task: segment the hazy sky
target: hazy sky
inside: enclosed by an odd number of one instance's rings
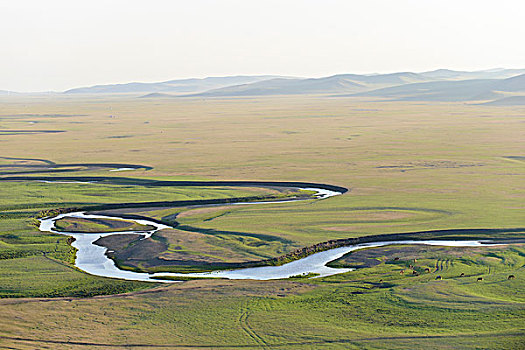
[[[153,0],[143,1],[123,0],[47,1],[0,0],[0,89],[22,91],[62,90],[79,86],[136,81],[161,81],[179,78],[249,74],[274,74],[300,76],[323,76],[340,73],[361,73],[432,70],[438,68],[465,70],[487,69],[496,67],[525,68],[525,0],[386,0],[336,1],[280,0],[276,1],[224,0]]]

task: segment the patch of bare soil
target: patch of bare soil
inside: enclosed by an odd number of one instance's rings
[[[107,254],[110,257],[124,262],[130,260],[142,260],[147,261],[154,258],[167,249],[167,244],[157,240],[149,239],[142,239],[143,235],[118,234],[100,238],[96,241],[94,243],[101,246],[107,247],[109,251]]]

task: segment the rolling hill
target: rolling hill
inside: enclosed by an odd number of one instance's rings
[[[308,79],[273,79],[250,84],[245,84],[211,90],[203,93],[190,95],[191,96],[213,97],[234,96],[251,96],[274,95],[314,94],[323,93],[355,92],[365,90],[365,86],[352,81],[335,76],[332,77],[316,79],[312,78]]]
[[[0,95],[7,95],[5,96],[10,95],[17,94],[19,93],[11,91],[5,90],[0,90]]]
[[[96,94],[100,95],[125,94],[134,97],[147,98],[198,97],[205,98],[294,95],[311,94],[345,97],[371,97],[391,100],[410,101],[464,101],[485,102],[503,99],[501,103],[514,103],[517,99],[503,100],[506,98],[525,93],[525,69],[497,69],[478,71],[457,71],[446,69],[440,69],[421,73],[401,72],[386,74],[341,74],[318,78],[307,78],[287,77],[274,75],[234,76],[183,79],[149,83],[135,82],[120,84],[98,85],[72,89],[62,92],[69,95]],[[17,93],[1,90],[0,96]]]
[[[174,93],[194,93],[234,85],[258,82],[265,80],[277,78],[277,76],[264,76],[239,76],[217,77],[211,77],[200,79],[192,79],[172,80],[163,82],[147,83],[136,82],[121,84],[99,85],[88,87],[82,87],[68,90],[63,93],[70,94],[105,94],[128,93],[151,93],[155,92]]]
[[[483,104],[483,105],[502,106],[525,106],[525,96],[521,95],[519,96],[511,96],[503,98],[497,100],[484,103]]]
[[[430,80],[416,73],[404,72],[399,73],[371,75],[343,74],[320,78],[292,79],[274,79],[210,90],[202,93],[187,95],[191,97],[223,97],[246,96],[283,95],[312,94],[332,94],[355,93],[379,88],[387,86],[393,86]]]
[[[478,79],[451,81],[436,81],[432,82],[408,84],[348,95],[349,96],[357,96],[387,98],[391,100],[412,101],[474,101],[491,100],[501,97],[505,97],[503,93],[516,93],[525,92],[525,74],[505,79]]]
[[[371,96],[400,100],[453,101],[482,100],[487,100],[504,97],[500,92],[518,92],[523,90],[525,74],[512,76],[525,70],[502,70],[471,72],[465,72],[446,70],[439,70],[430,72],[418,73],[404,72],[388,74],[361,75],[353,74],[344,74],[321,78],[293,79],[274,79],[225,87],[194,94],[182,95],[186,97],[225,97],[318,94],[325,94],[347,96]],[[509,76],[513,77],[502,79],[489,78],[461,79],[467,77],[480,77]]]
[[[458,80],[481,79],[504,79],[523,74],[525,74],[525,69],[495,69],[479,71],[457,71],[445,69],[440,69],[421,73],[419,74],[423,76],[431,79],[438,80]]]

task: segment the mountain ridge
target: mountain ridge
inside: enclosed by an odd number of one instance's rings
[[[444,69],[415,73],[407,71],[381,74],[357,74],[347,73],[315,78],[304,78],[274,75],[244,75],[198,78],[175,79],[158,82],[135,82],[116,84],[97,85],[70,89],[63,92],[46,92],[45,95],[107,95],[118,94],[132,97],[149,98],[195,97],[205,98],[295,95],[325,95],[335,97],[372,97],[393,100],[416,101],[476,101],[480,102],[501,99],[524,92],[525,80],[525,69],[506,69],[498,68],[479,71],[459,71]],[[9,91],[0,91],[0,96],[6,97],[10,95],[40,95],[44,93],[20,93]]]
[[[211,77],[203,78],[192,78],[149,83],[135,82],[117,84],[97,85],[86,87],[81,87],[67,90],[62,93],[66,94],[113,93],[131,93],[162,92],[189,93],[201,91],[238,84],[255,82],[274,78],[279,76],[266,75],[254,76],[240,76]]]
[[[359,97],[377,97],[400,101],[447,101],[451,102],[464,101],[473,101],[490,100],[495,98],[502,97],[502,93],[516,93],[525,92],[525,73],[517,76],[504,79],[480,79],[458,80],[435,81],[423,83],[408,84],[384,88],[352,94],[344,95],[340,97],[352,96]]]

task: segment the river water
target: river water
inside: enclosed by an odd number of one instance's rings
[[[147,239],[157,231],[172,227],[144,219],[125,219],[144,225],[154,226],[154,230],[96,233],[81,233],[57,231],[55,227],[55,221],[67,217],[73,217],[91,219],[123,219],[119,217],[112,216],[89,214],[82,212],[72,212],[40,220],[40,230],[46,232],[52,232],[74,237],[75,239],[72,246],[78,249],[75,264],[80,269],[92,275],[130,280],[172,283],[176,280],[159,280],[154,277],[210,277],[236,279],[271,280],[312,273],[322,277],[348,272],[354,269],[346,268],[332,268],[325,265],[331,261],[335,260],[352,251],[368,247],[375,247],[398,244],[416,244],[467,247],[498,245],[480,241],[437,240],[415,241],[395,241],[366,243],[336,248],[313,254],[301,259],[278,266],[267,266],[196,273],[174,273],[162,272],[149,274],[118,269],[113,260],[106,256],[107,248],[94,244],[99,238],[117,234],[135,234],[143,235],[143,239]],[[322,200],[341,193],[317,188],[304,188],[317,192],[316,197]],[[264,204],[276,202],[253,202],[241,204]],[[296,200],[288,200],[275,203],[291,202]]]

